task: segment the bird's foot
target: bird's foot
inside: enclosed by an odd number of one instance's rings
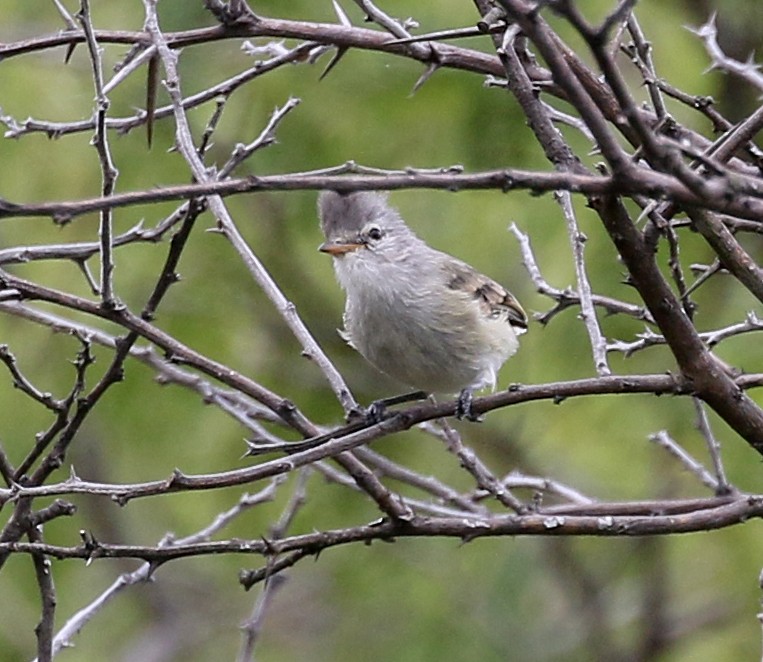
[[[481,422],[485,417],[474,413],[472,409],[473,393],[472,389],[466,388],[460,392],[457,402],[456,411],[456,418],[460,420],[465,419],[474,422]]]
[[[385,419],[387,412],[389,406],[385,399],[381,399],[372,402],[366,410],[365,415],[365,422],[370,425],[373,425],[379,423]]]
[[[387,405],[384,400],[373,401],[367,408],[359,406],[348,412],[346,418],[347,424],[374,425],[384,420],[387,408]]]
[[[390,406],[427,398],[427,393],[420,391],[412,392],[373,401],[366,409],[360,408],[352,410],[347,417],[348,422],[362,422],[368,425],[374,425],[384,420],[390,416],[387,411]]]

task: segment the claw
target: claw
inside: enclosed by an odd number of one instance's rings
[[[360,406],[357,406],[348,411],[345,417],[345,421],[349,424],[358,423],[365,421],[367,413],[366,409]]]
[[[460,420],[464,419],[474,422],[480,422],[485,419],[483,416],[473,413],[472,408],[473,392],[471,388],[464,388],[460,393],[457,401],[456,414],[456,418]]]
[[[348,413],[347,420],[350,423],[357,421],[362,422],[368,425],[373,425],[387,418],[387,411],[390,406],[427,398],[427,394],[421,390],[412,392],[373,401],[367,409],[359,408]]]
[[[376,424],[384,420],[387,409],[387,402],[383,399],[372,402],[368,408],[358,407],[351,410],[346,417],[347,424],[360,424],[366,426]]]
[[[372,401],[365,413],[365,419],[367,424],[372,425],[376,424],[384,420],[388,405],[384,399]]]

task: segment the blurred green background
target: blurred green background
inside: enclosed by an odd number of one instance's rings
[[[595,660],[733,661],[760,657],[760,528],[754,523],[720,532],[647,540],[577,539],[414,540],[334,549],[294,567],[267,614],[257,651],[259,660]],[[222,164],[236,144],[256,137],[274,109],[293,95],[303,100],[278,129],[278,143],[240,166],[238,175],[294,172],[350,161],[383,168],[463,166],[470,171],[500,167],[550,169],[511,96],[467,72],[440,71],[413,96],[411,90],[423,67],[403,58],[352,50],[324,81],[317,81],[328,54],[316,65],[287,66],[235,92],[226,107],[207,162]],[[664,428],[703,461],[707,457],[689,399],[629,396],[528,404],[491,413],[483,425],[459,425],[466,441],[501,475],[513,469],[562,481],[606,501],[708,495],[694,479],[646,438]],[[300,347],[223,237],[202,231],[214,225],[208,214],[200,219],[179,267],[183,280],[170,290],[155,322],[187,344],[289,397],[317,423],[338,423],[342,413],[319,370],[300,356]],[[244,467],[243,428],[181,387],[160,387],[147,367],[130,361],[124,382],[113,388],[86,423],[56,478],[64,479],[71,464],[84,479],[120,482],[160,479],[177,467],[190,474]],[[154,583],[128,589],[76,638],[59,660],[233,660],[240,644],[239,625],[248,617],[258,590],[247,594],[237,585],[237,570],[259,564],[259,559],[233,556],[184,560],[159,569]],[[551,196],[493,192],[414,191],[394,193],[391,199],[416,231],[432,245],[456,254],[510,287],[531,314],[552,305],[534,292],[507,226],[513,222],[530,235],[545,279],[559,289],[575,283],[564,220]],[[248,241],[363,403],[398,391],[337,338],[343,302],[329,259],[315,250],[321,239],[315,215],[315,191],[237,196],[226,202]],[[752,110],[756,100],[709,66],[700,42],[683,26],[698,25],[717,7],[726,47],[760,42],[763,13],[759,0],[693,3],[644,0],[637,10],[661,76],[690,94],[735,97],[725,111],[734,120]],[[46,540],[76,546],[80,528],[107,542],[153,545],[168,531],[188,536],[238,500],[241,488],[139,500],[122,508],[104,498],[73,497],[79,513],[46,526]],[[0,196],[16,202],[74,199],[98,195],[101,173],[89,131],[52,140],[40,134],[0,142]],[[66,66],[63,48],[0,61],[0,107],[11,117],[71,121],[92,116],[93,88],[87,51],[80,45]],[[499,386],[594,376],[587,333],[571,308],[545,328],[535,323],[500,376]],[[60,397],[71,385],[77,341],[2,314],[0,336],[38,387]],[[173,124],[159,121],[150,151],[142,128],[111,139],[122,192],[190,181],[188,169],[173,147]],[[18,555],[0,573],[0,660],[31,659],[40,601],[30,560]],[[379,517],[369,500],[313,475],[292,533],[359,524]],[[127,561],[54,562],[59,625],[137,563]],[[416,430],[376,443],[375,450],[466,490],[473,484],[442,444]],[[238,39],[184,49],[180,61],[183,93],[192,94],[252,65]],[[16,463],[51,419],[0,374],[0,441]],[[118,249],[115,279],[118,297],[138,311],[151,291],[167,249],[167,242]],[[578,205],[594,291],[636,302],[622,280],[623,268],[593,213]],[[60,229],[44,218],[0,221],[0,247],[97,240],[98,218],[91,214]],[[740,321],[756,303],[729,278],[718,277],[698,293],[697,326],[705,331]],[[63,27],[52,3],[4,0],[0,32],[3,43],[56,32]],[[413,16],[425,31],[475,24],[476,14],[471,2],[389,2],[379,4],[395,17]],[[760,457],[712,416],[731,480],[740,489],[760,492]],[[13,267],[13,272],[86,296],[92,295],[72,263],[35,263]],[[96,28],[139,30],[144,18],[140,1],[92,3]],[[284,2],[254,2],[254,10],[268,16],[336,22],[329,0]],[[290,493],[284,488],[278,500],[242,516],[223,536],[249,538],[266,535]],[[163,1],[159,13],[165,31],[213,25],[200,2]],[[762,370],[759,341],[751,334],[720,345],[718,355],[749,372]],[[145,102],[145,77],[140,72],[110,94],[112,117],[130,115]],[[616,372],[663,372],[674,368],[668,352],[657,347],[628,359],[611,356]],[[115,227],[123,232],[142,219],[150,227],[175,207],[170,204],[116,210]],[[622,317],[601,317],[606,336],[632,340],[644,325]],[[713,255],[700,238],[682,235],[682,264],[709,263]],[[650,619],[666,615],[665,642],[654,654],[642,637]],[[709,122],[674,104],[676,118],[711,136]],[[211,103],[188,113],[198,137],[214,108]],[[91,386],[109,361],[109,351],[95,350],[99,360],[88,379]],[[107,70],[125,54],[125,47],[104,47]],[[575,131],[563,130],[581,156],[591,148]],[[590,16],[602,16],[613,2],[583,2]],[[627,68],[634,93],[646,98],[638,77]],[[358,25],[363,14],[347,0],[344,8]],[[490,41],[482,37],[464,45],[490,51]]]

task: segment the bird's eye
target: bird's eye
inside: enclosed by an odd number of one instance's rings
[[[367,227],[364,234],[370,239],[376,241],[380,240],[383,235],[383,231],[379,226],[374,224]]]

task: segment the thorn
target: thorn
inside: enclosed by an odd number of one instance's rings
[[[70,42],[67,48],[64,59],[64,63],[67,64],[69,63],[72,56],[76,47],[77,43],[73,41],[74,42]]]
[[[146,109],[146,125],[147,143],[150,150],[153,137],[154,116],[156,107],[156,101],[158,86],[159,64],[159,56],[156,54],[150,58],[148,63],[147,78]]]
[[[331,70],[332,70],[345,54],[349,49],[346,47],[337,47],[337,51],[333,57],[320,76],[319,81],[323,80]]]
[[[436,71],[440,68],[440,64],[436,62],[430,62],[425,71],[419,78],[414,85],[410,95],[412,96],[427,82]]]

